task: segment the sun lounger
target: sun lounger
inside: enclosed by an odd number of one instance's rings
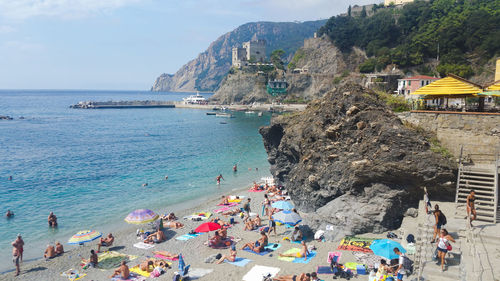
[[[250,271],[246,273],[242,280],[245,281],[262,281],[264,277],[270,275],[271,278],[276,276],[277,274],[280,270],[280,268],[263,266],[259,265],[255,265]]]
[[[243,267],[250,262],[251,262],[251,260],[239,257],[236,257],[235,261],[233,262],[226,261],[226,263],[227,263],[241,267]]]

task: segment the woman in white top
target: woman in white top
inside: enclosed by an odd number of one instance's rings
[[[450,250],[451,250],[451,246],[450,241],[455,243],[455,240],[448,233],[446,229],[441,229],[440,236],[437,243],[438,257],[438,265],[439,263],[439,259],[441,263],[441,271],[444,271],[444,266],[446,253]]]

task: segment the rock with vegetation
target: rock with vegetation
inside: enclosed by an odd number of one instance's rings
[[[224,104],[232,104],[236,103],[241,104],[250,104],[254,102],[258,102],[265,103],[271,100],[272,96],[267,93],[266,89],[267,75],[260,75],[256,73],[252,73],[240,71],[236,71],[235,73],[226,75],[220,86],[210,100],[217,103]]]
[[[296,23],[288,22],[257,22],[244,24],[236,29],[221,36],[210,45],[207,50],[199,54],[197,58],[189,62],[183,66],[174,74],[163,74],[158,77],[151,88],[152,91],[213,91],[219,87],[220,83],[231,67],[232,53],[232,47],[241,47],[243,42],[249,41],[253,38],[263,39],[267,41],[267,46],[266,50],[268,59],[273,50],[282,49],[287,55],[292,54],[303,44],[303,40],[312,36],[327,20],[319,20]]]
[[[336,226],[334,231],[327,231],[327,238],[334,239],[346,234],[355,234],[367,232],[378,232],[398,228],[407,209],[418,206],[418,202],[423,196],[423,186],[427,188],[433,200],[453,199],[456,164],[450,159],[431,150],[431,144],[419,131],[404,125],[379,96],[370,90],[354,84],[348,84],[329,92],[321,99],[311,102],[305,111],[273,118],[270,125],[260,129],[271,166],[271,172],[275,178],[285,186],[298,209],[305,213],[306,221],[312,228],[324,228],[328,224]]]

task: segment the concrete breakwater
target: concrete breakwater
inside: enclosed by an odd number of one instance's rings
[[[163,101],[153,101],[147,100],[145,101],[108,101],[104,102],[88,101],[82,101],[74,105],[71,105],[70,108],[85,109],[100,109],[121,108],[157,108],[161,107],[170,108],[174,108],[175,106],[173,102]]]
[[[70,108],[83,109],[98,109],[141,108],[185,108],[209,110],[219,110],[223,108],[234,111],[259,111],[282,112],[288,112],[301,111],[305,109],[307,105],[305,104],[262,104],[240,105],[201,104],[192,104],[176,101],[151,101],[109,101],[105,102],[85,101],[80,102],[74,105],[71,105]]]

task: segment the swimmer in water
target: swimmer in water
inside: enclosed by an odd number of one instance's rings
[[[14,216],[14,212],[12,212],[9,210],[7,210],[7,212],[5,216],[7,217],[5,218],[10,218]]]
[[[11,176],[9,176],[8,179],[10,181],[12,181],[13,177]]]
[[[221,179],[224,180],[224,177],[223,179],[222,174],[218,174],[220,175],[216,177],[217,185],[221,185],[220,184]]]
[[[165,178],[165,180],[168,180],[168,175],[166,175]]]
[[[143,185],[142,183],[142,187],[144,187],[148,186],[148,183],[144,183]]]
[[[237,165],[236,163],[233,167],[233,172],[237,172]]]

